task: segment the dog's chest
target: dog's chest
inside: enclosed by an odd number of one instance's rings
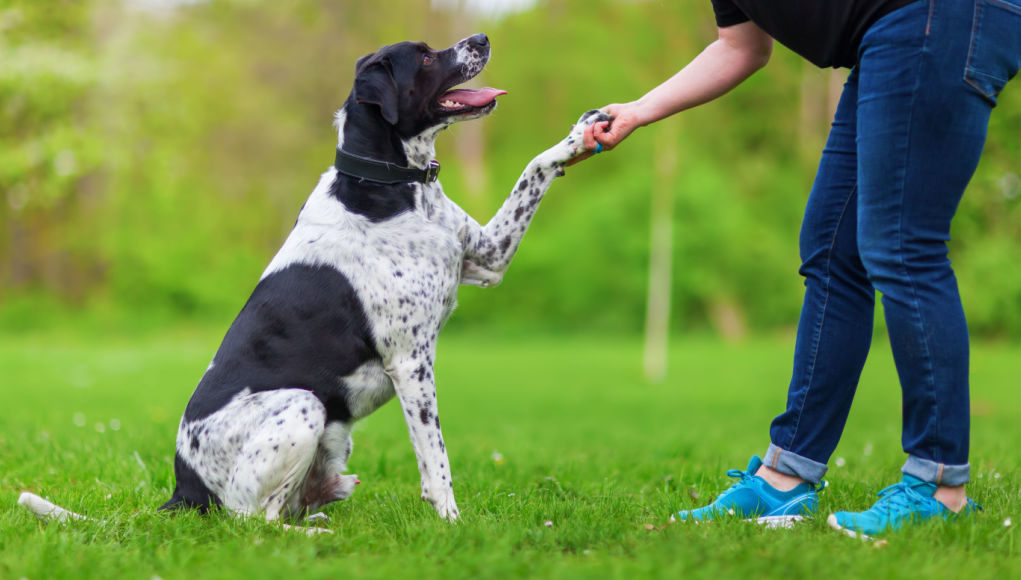
[[[420,215],[410,214],[395,219],[392,224],[379,226],[369,233],[368,259],[374,271],[365,277],[367,284],[360,289],[369,316],[386,319],[396,327],[412,323],[426,323],[430,326],[440,326],[455,306],[463,253],[459,240],[446,223],[422,220]]]
[[[338,201],[319,194],[318,187],[306,204],[293,231],[262,277],[294,263],[330,266],[344,275],[354,288],[368,319],[381,354],[403,342],[406,336],[434,336],[455,306],[463,256],[463,247],[457,235],[457,216],[439,190],[431,191],[432,202],[423,197],[417,209],[377,223],[349,214]]]

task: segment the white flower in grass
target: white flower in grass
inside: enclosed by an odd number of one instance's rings
[[[836,466],[841,468],[845,466],[846,462],[845,458],[841,457],[838,457],[835,461]]]
[[[109,425],[111,430],[115,431],[119,431],[121,427],[121,423],[118,419],[114,418],[109,421]]]
[[[863,451],[863,455],[867,457],[871,455],[873,452],[873,444],[871,443],[866,443],[866,444]]]
[[[503,464],[505,460],[502,454],[498,452],[494,451],[491,456],[492,461],[497,465]]]
[[[86,417],[84,413],[78,412],[73,415],[72,421],[74,425],[78,427],[84,427],[86,424]]]
[[[1009,527],[1012,525],[1012,521],[1010,517],[1009,517],[1004,520],[1003,525],[1005,527]]]
[[[105,423],[99,422],[95,424],[95,430],[100,433],[104,433],[106,429]]]
[[[551,520],[547,520],[544,522],[544,526],[550,528],[554,527],[553,526],[553,521]]]

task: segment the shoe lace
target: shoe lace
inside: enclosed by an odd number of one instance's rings
[[[738,478],[738,481],[734,482],[721,496],[751,483],[753,476],[750,472],[738,469],[731,469],[726,472],[728,477]]]
[[[885,488],[879,492],[879,499],[871,510],[880,510],[888,512],[899,511],[913,511],[927,503],[930,499],[916,491],[913,487],[903,482],[899,482]]]
[[[747,484],[750,483],[755,474],[738,469],[729,469],[726,473],[729,477],[738,478],[740,479],[733,483],[727,491],[742,487]],[[812,486],[814,491],[821,492],[825,490],[828,486],[828,482],[824,480],[818,484]]]

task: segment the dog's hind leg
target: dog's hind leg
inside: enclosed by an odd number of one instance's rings
[[[330,503],[347,499],[353,493],[355,485],[359,483],[356,474],[344,475],[352,449],[351,424],[338,421],[334,421],[327,424],[319,445],[315,460],[306,480],[302,503],[308,511],[314,511]],[[309,515],[310,521],[317,518],[328,519],[323,513]]]
[[[223,497],[224,506],[240,514],[263,513],[268,521],[305,511],[303,499],[306,482],[317,455],[325,428],[326,411],[322,403],[309,390],[285,389],[266,393],[258,419],[247,426],[246,438],[235,459],[235,464]]]

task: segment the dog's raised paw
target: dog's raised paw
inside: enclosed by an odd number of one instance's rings
[[[595,123],[602,122],[612,122],[613,118],[612,116],[605,113],[598,109],[594,109],[586,112],[580,117],[577,124],[586,127]]]
[[[612,117],[597,109],[593,109],[583,114],[572,128],[567,136],[561,143],[562,148],[555,154],[559,159],[556,160],[558,164],[562,164],[584,153],[586,150],[584,146],[584,135],[587,128],[595,123],[603,121],[612,121]],[[557,176],[564,175],[562,171],[556,173]]]

